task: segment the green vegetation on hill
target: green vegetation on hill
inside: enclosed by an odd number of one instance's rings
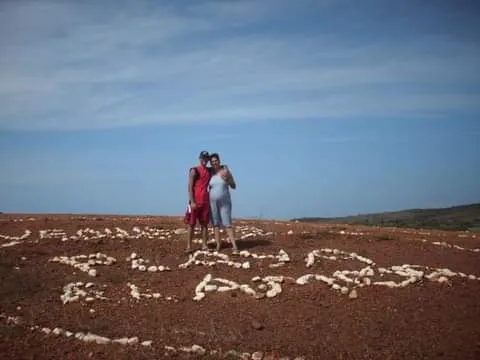
[[[393,227],[399,227],[452,230],[463,230],[480,231],[480,203],[458,206],[445,208],[423,209],[413,209],[391,212],[364,214],[353,216],[331,218],[311,217],[292,219],[292,221],[309,222],[337,223],[363,225]]]

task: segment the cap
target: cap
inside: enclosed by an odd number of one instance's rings
[[[199,154],[199,158],[209,158],[209,154],[208,151],[201,151],[200,156]]]

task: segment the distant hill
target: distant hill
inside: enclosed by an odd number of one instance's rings
[[[336,223],[377,226],[394,227],[425,228],[449,230],[465,230],[480,231],[480,203],[466,205],[456,206],[446,208],[412,209],[390,212],[363,214],[352,216],[329,218],[313,217],[309,217],[294,219],[291,221],[309,222]]]

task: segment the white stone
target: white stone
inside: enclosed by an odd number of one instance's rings
[[[304,285],[308,283],[310,279],[314,278],[316,276],[313,274],[307,274],[302,276],[298,278],[297,278],[295,282],[300,285]]]
[[[281,286],[277,283],[273,282],[268,283],[271,287],[271,289],[267,291],[266,296],[270,298],[271,298],[276,296],[282,292]]]
[[[194,353],[200,355],[205,355],[206,351],[202,346],[195,344],[193,346],[192,344],[191,351]]]
[[[109,338],[96,335],[94,334],[88,333],[83,337],[83,341],[88,342],[94,342],[98,344],[107,344],[111,342],[111,341]]]
[[[205,293],[196,293],[196,294],[193,299],[193,300],[198,301],[202,300],[205,296]]]
[[[204,290],[206,291],[204,292],[209,292],[216,291],[217,289],[217,285],[205,285]]]
[[[131,337],[133,338],[129,338],[127,343],[130,345],[138,343],[139,340],[138,337]]]
[[[358,298],[358,295],[356,290],[354,289],[352,289],[349,295],[350,300],[351,299],[355,299]]]
[[[262,360],[264,355],[263,352],[259,351],[255,351],[257,352],[252,353],[251,358],[253,360]]]
[[[129,339],[125,337],[123,338],[115,339],[111,342],[118,343],[123,345],[127,345],[129,340]]]

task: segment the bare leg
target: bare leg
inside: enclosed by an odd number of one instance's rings
[[[192,242],[194,231],[194,226],[190,225],[189,225],[188,229],[187,240],[187,244],[185,252],[191,252],[192,248]]]
[[[236,243],[234,231],[233,226],[231,227],[227,227],[226,230],[227,233],[230,241],[232,245],[234,251],[237,252],[238,250],[237,244]]]
[[[218,226],[214,227],[214,232],[216,244],[216,250],[219,251],[221,250],[220,234],[220,230]]]
[[[207,235],[208,237],[208,229],[207,227],[202,225],[201,229],[202,235],[202,250],[208,250],[207,239],[208,241]]]

